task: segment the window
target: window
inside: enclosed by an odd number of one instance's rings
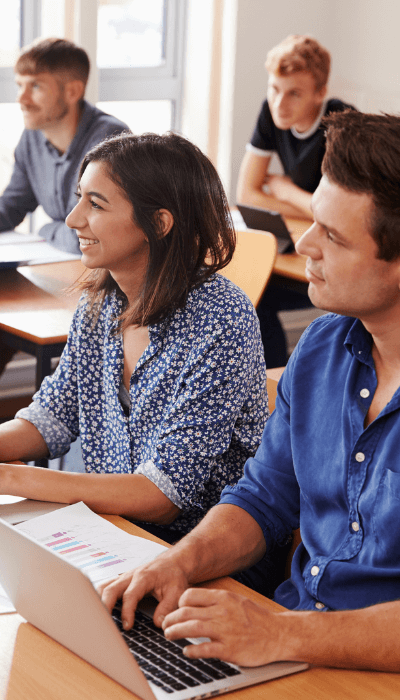
[[[162,133],[170,129],[180,130],[181,124],[182,77],[184,42],[185,0],[98,0],[97,43],[97,64],[99,71],[99,107],[105,111],[113,113],[127,123],[134,132],[154,131]]]
[[[14,0],[3,3],[1,12],[0,35],[0,122],[2,127],[0,131],[0,194],[9,182],[14,162],[13,154],[23,130],[23,120],[19,105],[15,102],[16,92],[13,67],[18,56],[21,46],[31,41],[39,34],[40,22],[40,0]]]

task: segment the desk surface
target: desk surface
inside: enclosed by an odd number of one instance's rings
[[[0,276],[0,330],[8,331],[39,344],[65,342],[67,337],[73,313],[79,297],[79,291],[70,295],[65,294],[65,290],[79,278],[87,270],[79,260],[69,262],[57,263],[3,270]]]
[[[0,698],[6,700],[94,700],[129,700],[135,696],[22,619],[18,614],[0,615]],[[379,673],[320,668],[313,668],[305,672],[236,691],[233,696],[239,700],[305,700],[314,697],[320,700],[344,699],[349,700],[383,700],[397,700],[400,696],[400,674]],[[265,607],[280,609],[276,604],[229,578],[225,578],[204,585],[210,588],[225,588],[244,594]],[[128,532],[159,541],[130,523],[116,516],[104,516],[110,521]]]
[[[278,254],[274,266],[273,272],[282,276],[302,282],[308,283],[305,273],[306,256],[299,256],[296,252],[289,254]],[[286,223],[295,243],[310,226],[311,222],[306,220],[286,218]]]

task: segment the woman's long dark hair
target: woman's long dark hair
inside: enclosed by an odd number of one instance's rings
[[[145,326],[156,323],[166,318],[172,311],[185,305],[188,293],[230,262],[235,248],[236,237],[225,193],[219,177],[212,163],[197,147],[181,136],[171,133],[165,135],[145,134],[138,136],[127,133],[102,141],[87,154],[80,167],[79,180],[90,162],[101,162],[106,166],[109,176],[120,188],[133,207],[134,223],[143,230],[149,244],[149,258],[142,291],[136,303],[125,307],[120,326],[122,330],[130,324]],[[106,294],[115,289],[122,294],[108,270],[96,269],[79,285],[88,292],[93,313],[98,314]],[[173,215],[174,225],[165,237],[160,231],[157,213],[160,209],[166,209]]]

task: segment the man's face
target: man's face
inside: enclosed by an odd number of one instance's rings
[[[357,317],[364,321],[388,318],[394,309],[400,314],[400,259],[388,262],[377,258],[378,250],[377,245],[369,232],[370,228],[369,218],[373,206],[371,196],[348,191],[330,182],[324,175],[312,199],[312,208],[315,222],[303,235],[296,245],[297,252],[308,257],[306,265],[306,275],[309,282],[309,296],[313,304],[319,308],[345,315]]]
[[[325,87],[318,91],[315,86],[315,80],[310,73],[302,71],[288,76],[281,76],[273,73],[269,77],[267,94],[269,106],[274,123],[279,129],[286,130],[294,126],[300,132],[305,131],[311,127],[317,116],[326,93]]]
[[[16,81],[18,88],[17,100],[20,104],[23,115],[25,128],[35,130],[45,130],[54,126],[62,121],[69,111],[69,106],[65,98],[64,87],[61,82],[54,75],[49,72],[43,72],[35,75],[16,75]]]

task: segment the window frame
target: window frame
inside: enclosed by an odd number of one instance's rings
[[[25,45],[31,43],[34,39],[40,35],[41,21],[41,0],[20,0],[20,27],[19,48]],[[0,67],[0,103],[13,103],[16,99],[16,91],[14,69],[13,67]]]
[[[170,100],[172,104],[171,115],[171,130],[180,130],[182,121],[183,69],[184,63],[186,28],[186,0],[166,0],[166,13],[165,62],[159,66],[123,68],[98,68],[98,102],[119,101],[130,101],[126,96],[133,95],[133,101]]]

